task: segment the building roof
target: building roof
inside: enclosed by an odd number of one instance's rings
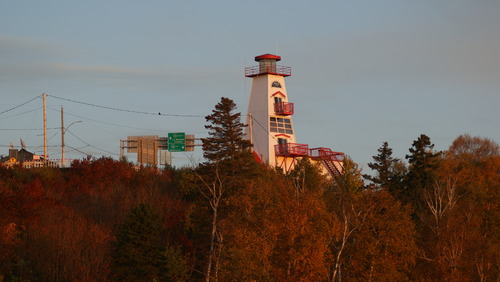
[[[0,158],[0,163],[3,163],[8,161],[12,159],[13,158],[17,161],[32,161],[34,157],[33,158],[34,154],[28,151],[23,148],[24,149],[19,150],[15,149],[10,149],[9,152],[9,156],[6,156],[2,158]]]
[[[259,61],[265,59],[273,59],[277,61],[280,61],[281,59],[281,57],[279,56],[267,53],[268,54],[265,54],[258,56],[255,57],[255,61]]]

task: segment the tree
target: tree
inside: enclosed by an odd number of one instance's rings
[[[432,144],[429,137],[423,134],[421,134],[419,138],[413,142],[412,146],[409,150],[410,154],[405,157],[409,163],[409,170],[405,177],[405,190],[402,196],[405,203],[406,202],[411,202],[416,203],[421,199],[423,190],[432,185],[434,181],[433,176],[439,164],[439,157],[442,153],[433,151],[434,144]]]
[[[339,278],[342,271],[342,267],[345,263],[346,249],[351,243],[353,233],[357,230],[364,220],[365,214],[358,210],[355,206],[357,200],[362,194],[364,184],[362,178],[361,170],[358,165],[350,157],[346,156],[343,163],[343,169],[342,173],[335,181],[335,189],[329,189],[325,195],[325,201],[333,218],[332,235],[331,241],[329,245],[333,258],[330,277],[329,281],[334,281]]]
[[[420,277],[425,280],[482,281],[494,280],[498,278],[498,261],[499,215],[498,211],[500,184],[500,156],[497,144],[489,139],[462,135],[455,139],[449,148],[444,154],[438,170],[434,177],[434,183],[428,190],[424,191],[423,209],[419,212],[419,218],[423,224],[420,233],[421,246],[426,260],[419,260]]]
[[[169,276],[171,277],[176,275],[168,271],[170,266],[175,266],[175,270],[180,272],[180,277],[186,277],[181,273],[186,273],[187,268],[179,267],[179,264],[183,266],[183,260],[179,253],[163,247],[162,240],[163,227],[160,215],[156,213],[150,205],[142,203],[132,210],[128,215],[123,224],[119,226],[116,235],[116,241],[112,252],[111,275],[112,280],[127,281],[143,281],[164,280]],[[173,257],[177,263],[172,262]]]
[[[376,172],[375,176],[364,174],[363,177],[368,180],[372,181],[377,186],[388,191],[393,194],[401,187],[401,183],[403,179],[405,171],[404,164],[402,164],[401,160],[396,158],[392,158],[392,149],[388,146],[388,142],[384,142],[382,146],[378,150],[379,154],[377,156],[373,156],[374,162],[368,163],[369,167]]]
[[[203,139],[203,145],[204,157],[209,160],[209,162],[214,163],[227,160],[236,161],[245,153],[249,154],[249,150],[251,146],[250,140],[244,139],[243,130],[245,126],[240,120],[241,113],[233,113],[237,106],[230,98],[222,97],[220,102],[215,107],[211,114],[205,117],[206,121],[210,123],[204,127],[210,131],[208,133],[210,137]]]
[[[25,249],[27,256],[45,281],[99,281],[106,280],[109,254],[110,232],[90,219],[76,213],[72,209],[62,206],[57,205],[44,208],[40,213],[39,219],[28,227],[28,243]]]
[[[215,258],[216,248],[220,247],[221,241],[216,238],[221,236],[219,229],[219,211],[224,200],[227,196],[227,191],[228,187],[227,178],[222,175],[218,164],[210,165],[211,166],[202,167],[202,173],[195,172],[197,179],[195,179],[195,185],[199,194],[208,204],[208,209],[211,213],[210,231],[206,261],[205,277],[205,281],[209,281],[212,275],[212,269]],[[205,214],[201,220],[201,224],[206,223],[207,218]],[[212,174],[205,168],[213,169]],[[198,209],[205,204],[199,203]],[[217,263],[215,266],[215,273],[217,273]]]
[[[499,145],[490,139],[477,137],[472,137],[467,134],[463,134],[458,137],[454,140],[449,148],[448,152],[452,154],[455,157],[459,157],[463,158],[466,157],[473,158],[477,160],[483,160],[489,157],[494,157],[500,155],[500,150]]]
[[[160,275],[158,279],[178,281],[186,280],[188,272],[183,256],[191,250],[191,243],[186,237],[187,215],[189,211],[185,202],[175,196],[174,192],[179,190],[178,183],[173,180],[173,173],[149,168],[134,169],[132,165],[107,158],[89,159],[80,161],[74,161],[72,169],[62,170],[55,168],[41,168],[25,169],[20,166],[10,169],[0,168],[0,280],[11,281],[72,281],[76,280],[89,281],[104,281],[111,278],[109,271],[117,265],[115,260],[111,267],[111,251],[116,245],[118,229],[115,222],[121,222],[132,209],[142,202],[146,202],[155,207],[154,211],[161,211],[163,222],[157,223],[161,228],[160,257],[158,265]],[[143,240],[138,239],[138,246],[131,242],[127,245],[121,244],[125,248],[144,248]],[[133,271],[136,264],[128,267]],[[133,276],[124,279],[136,280]],[[122,250],[121,254],[127,255],[126,251]],[[144,231],[150,235],[155,232]],[[134,255],[141,255],[138,251]],[[182,249],[176,246],[182,245]]]
[[[342,278],[365,281],[394,281],[407,280],[415,262],[416,251],[414,224],[411,220],[409,207],[401,205],[386,189],[363,189],[363,182],[361,176],[361,172],[356,163],[347,157],[344,163],[344,172],[337,182],[338,189],[326,196],[326,203],[330,205],[329,209],[333,215],[332,236],[329,246],[332,254],[330,281],[336,281]]]
[[[404,206],[385,190],[377,191],[366,190],[354,202],[352,208],[358,215],[358,219],[352,221],[354,231],[351,236],[351,243],[346,247],[344,264],[342,277],[347,280],[372,281],[402,281],[409,280],[414,264],[418,249],[415,243],[415,227],[410,216],[410,211],[407,206]]]
[[[346,195],[350,194],[354,194],[358,192],[363,188],[364,184],[362,177],[362,173],[360,168],[358,164],[352,160],[349,156],[345,156],[343,163],[343,167],[342,174],[337,177],[335,183],[338,189],[338,193]]]
[[[331,237],[330,218],[326,208],[326,203],[322,201],[322,189],[303,189],[299,191],[292,185],[290,178],[272,170],[264,171],[261,177],[247,181],[245,188],[232,199],[228,216],[220,223],[225,235],[225,242],[222,254],[224,258],[221,271],[221,281],[322,281],[327,280],[329,268],[329,252],[328,243]]]
[[[331,180],[326,177],[326,175],[322,174],[321,165],[320,163],[313,163],[307,158],[301,158],[291,171],[287,176],[292,182],[298,193],[305,190],[314,190],[323,189],[327,186],[330,186]]]
[[[210,123],[204,127],[209,130],[209,137],[203,140],[204,157],[209,161],[201,166],[195,171],[197,178],[195,185],[199,193],[208,205],[208,209],[212,213],[210,227],[210,237],[208,246],[207,259],[205,274],[206,281],[209,281],[212,275],[212,269],[214,269],[213,277],[217,277],[218,264],[215,255],[220,249],[222,245],[222,235],[219,230],[219,220],[221,216],[220,211],[222,205],[226,205],[227,201],[252,173],[257,164],[250,152],[251,144],[249,140],[244,139],[243,128],[246,126],[240,122],[241,113],[235,113],[236,105],[231,99],[222,97],[220,102],[216,105],[211,115],[206,116],[206,121]]]

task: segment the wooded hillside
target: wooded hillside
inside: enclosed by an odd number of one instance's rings
[[[407,162],[393,156],[389,144],[383,143],[370,166],[374,173],[363,176],[357,164],[349,158],[345,159],[343,175],[334,181],[320,174],[320,169],[305,158],[288,176],[275,169],[256,164],[240,131],[239,116],[233,117],[234,103],[223,99],[212,115],[207,117],[212,135],[203,146],[207,148],[207,162],[192,168],[174,169],[138,168],[128,162],[104,158],[75,161],[69,169],[46,168],[34,169],[0,167],[0,281],[174,281],[197,280],[228,281],[232,280],[311,281],[408,281],[499,281],[499,226],[500,156],[498,144],[488,139],[463,135],[458,137],[445,152],[435,152],[429,136],[420,135],[409,148]],[[224,132],[217,131],[223,124],[224,115],[230,115],[236,127]],[[211,146],[219,140],[225,140],[227,146]]]

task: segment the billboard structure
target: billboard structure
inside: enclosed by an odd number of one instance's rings
[[[195,141],[194,135],[182,133],[168,133],[168,137],[159,137],[158,135],[140,136],[128,136],[126,140],[120,140],[120,158],[124,157],[124,149],[128,153],[137,153],[137,161],[139,164],[155,166],[167,164],[171,166],[171,152],[194,151]]]

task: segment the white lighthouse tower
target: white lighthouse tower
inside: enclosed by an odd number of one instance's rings
[[[289,172],[295,165],[298,158],[308,156],[311,160],[321,162],[325,170],[334,177],[339,175],[342,169],[343,153],[336,152],[324,147],[309,149],[307,144],[301,144],[297,143],[292,117],[294,113],[294,104],[289,101],[284,78],[291,75],[291,67],[276,65],[282,58],[272,54],[264,54],[254,58],[260,65],[245,68],[245,76],[253,78],[249,102],[247,122],[248,126],[247,136],[253,145],[253,152],[258,161],[273,166],[282,168],[285,172]]]
[[[281,57],[273,54],[264,54],[254,58],[260,65],[245,69],[245,77],[252,77],[252,85],[249,102],[247,124],[249,124],[249,138],[252,142],[255,155],[263,162],[267,163],[271,166],[278,166],[283,168],[287,171],[292,168],[296,157],[309,155],[307,145],[297,144],[295,134],[292,118],[294,111],[294,104],[289,101],[284,78],[291,75],[291,68],[275,64],[282,59]]]

